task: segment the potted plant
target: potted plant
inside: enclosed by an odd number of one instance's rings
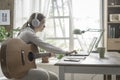
[[[9,34],[6,30],[4,26],[0,26],[0,42],[5,41],[3,40],[7,40],[6,39],[9,35]]]
[[[21,29],[18,28],[16,29],[12,29],[12,30],[8,32],[5,28],[4,26],[0,26],[0,42],[1,42],[7,39],[8,38],[12,38],[13,34],[13,32],[17,32]]]

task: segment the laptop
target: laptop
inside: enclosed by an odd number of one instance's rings
[[[93,49],[97,41],[97,37],[94,37],[89,46],[87,50],[88,51],[78,51],[77,54],[70,54],[70,56],[89,56]]]

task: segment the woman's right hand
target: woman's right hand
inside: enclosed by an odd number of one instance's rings
[[[77,51],[76,50],[72,50],[74,51],[66,52],[66,56],[68,56],[73,53],[77,54]]]

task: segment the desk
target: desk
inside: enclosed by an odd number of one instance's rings
[[[78,73],[93,74],[107,74],[105,75],[110,74],[120,75],[120,54],[116,52],[108,52],[105,54],[105,58],[104,59],[100,59],[99,56],[99,54],[97,53],[91,53],[90,56],[86,57],[87,58],[83,60],[83,59],[78,62],[74,62],[66,61],[63,60],[67,57],[68,57],[70,56],[66,56],[64,57],[54,65],[59,66],[59,76],[60,80],[65,80],[65,73]]]

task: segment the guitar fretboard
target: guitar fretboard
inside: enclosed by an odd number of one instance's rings
[[[35,60],[36,58],[47,57],[51,57],[51,53],[38,53],[40,54],[35,54],[34,56]]]

